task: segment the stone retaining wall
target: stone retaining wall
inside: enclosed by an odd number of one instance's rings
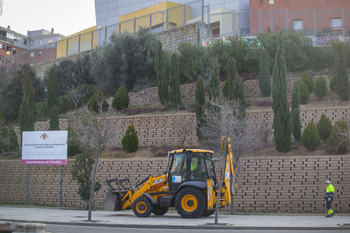
[[[143,89],[139,92],[129,92],[130,106],[142,106],[146,104],[152,104],[156,103],[160,104],[158,96],[158,87],[151,87]],[[182,102],[187,105],[195,104],[195,84],[186,84],[184,85],[180,85],[180,87]],[[248,80],[244,82],[245,92],[245,97],[257,97],[261,96],[261,92],[259,88],[258,80]],[[293,88],[294,82],[298,81],[301,77],[295,77],[287,79],[288,95],[290,101],[291,99],[291,95]],[[330,77],[325,77],[327,83],[329,88]],[[220,91],[222,89],[224,82],[220,82]],[[112,97],[110,101],[112,103]]]
[[[350,155],[325,155],[323,156],[259,157],[247,157],[242,159],[236,171],[237,181],[239,188],[234,202],[236,211],[251,212],[325,212],[323,197],[325,192],[324,180],[330,179],[335,187],[334,211],[339,212],[350,212],[350,169]],[[97,174],[97,181],[103,184],[101,189],[94,197],[94,208],[101,208],[101,204],[106,196],[108,190],[105,180],[112,178],[129,178],[133,187],[134,185],[149,175],[161,175],[167,168],[167,159],[130,159],[118,160],[100,159]],[[31,165],[29,181],[29,205],[59,206],[60,196],[60,166],[49,166]],[[21,161],[10,160],[0,160],[0,204],[24,204],[26,200],[26,184],[27,166],[21,165]],[[68,165],[63,167],[63,206],[84,208],[84,204],[77,193],[78,186],[71,176],[71,170],[74,160],[68,160]]]
[[[128,126],[132,124],[136,129],[139,140],[139,147],[162,146],[173,146],[182,147],[183,142],[185,147],[198,145],[198,138],[196,132],[196,118],[195,113],[180,113],[176,114],[152,115],[141,115],[117,117],[108,117],[109,128],[114,132],[107,143],[107,148],[121,147],[121,140]],[[247,121],[248,131],[247,139],[250,140],[252,146],[264,144],[260,136],[262,131],[268,130],[268,143],[273,143],[273,110],[269,108],[258,110],[248,110],[246,119]],[[337,107],[309,108],[302,107],[300,111],[302,130],[306,127],[308,123],[312,120],[316,123],[320,120],[322,114],[325,114],[330,119],[333,124],[337,121],[350,118],[350,106],[339,106]],[[35,125],[35,131],[46,131],[49,127],[49,121],[37,122]],[[67,119],[60,119],[60,129],[66,129],[68,125]],[[19,130],[18,126],[15,130],[19,139]]]

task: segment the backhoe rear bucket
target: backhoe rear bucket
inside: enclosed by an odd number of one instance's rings
[[[119,199],[117,194],[112,191],[114,190],[110,189],[109,190],[108,194],[106,198],[103,202],[102,205],[104,209],[111,211],[116,211],[121,210],[120,200]]]

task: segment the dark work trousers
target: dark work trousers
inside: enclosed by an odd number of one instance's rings
[[[326,206],[327,210],[333,209],[331,207],[332,201],[330,201],[326,200]]]

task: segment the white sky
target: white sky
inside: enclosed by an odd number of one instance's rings
[[[55,33],[59,33],[67,36],[96,25],[95,8],[94,0],[4,0],[2,17],[0,15],[0,26],[7,28],[9,24],[12,30],[27,36],[27,30],[37,30],[44,29],[50,31],[53,26]]]

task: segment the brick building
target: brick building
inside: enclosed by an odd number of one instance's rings
[[[250,34],[256,34],[260,32],[275,32],[291,30],[302,30],[310,34],[350,34],[350,2],[346,0],[270,0],[250,0]]]
[[[27,31],[27,35],[24,35],[11,30],[10,25],[6,28],[0,26],[0,66],[8,66],[12,65],[17,67],[18,65],[27,64],[37,64],[44,63],[49,60],[54,60],[56,57],[56,53],[55,44],[57,40],[64,37],[63,35],[55,33],[52,28],[51,32],[43,29],[39,30],[31,31]]]

